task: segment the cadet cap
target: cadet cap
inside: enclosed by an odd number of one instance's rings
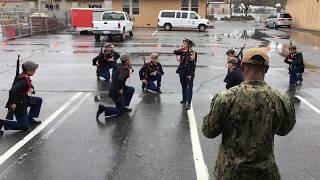
[[[120,58],[121,62],[125,62],[129,60],[130,58],[130,54],[126,53],[121,53]]]
[[[233,49],[229,49],[226,53],[226,55],[231,54],[235,55],[235,51]]]
[[[297,47],[296,46],[293,46],[289,47],[289,50],[297,50]]]
[[[234,57],[232,57],[228,62],[228,63],[236,65],[237,63],[238,65],[238,59]]]
[[[31,61],[26,61],[26,62],[22,64],[22,67],[23,71],[34,71],[38,68],[39,64],[37,64]]]
[[[158,59],[159,55],[160,54],[154,53],[153,52],[150,56],[150,60],[151,59],[155,60]]]
[[[113,44],[111,43],[105,43],[104,46],[106,48],[110,48],[108,47],[114,48]]]
[[[245,63],[258,65],[265,66],[269,66],[269,58],[267,54],[263,49],[259,48],[251,48],[246,51],[245,52],[242,61],[242,63]]]

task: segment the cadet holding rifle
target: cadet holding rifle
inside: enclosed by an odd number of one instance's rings
[[[158,61],[158,59],[159,55],[156,53],[152,53],[150,56],[150,61],[144,64],[144,66],[140,69],[139,73],[140,79],[142,82],[142,89],[148,91],[148,89],[156,92],[161,93],[160,86],[161,88],[161,78],[164,73],[161,65]],[[155,85],[154,81],[157,81],[157,85]]]
[[[179,61],[179,65],[177,71],[175,72],[179,74],[180,81],[182,88],[182,95],[183,95],[182,99],[179,103],[186,105],[186,110],[188,110],[191,108],[191,104],[193,92],[193,81],[195,76],[195,72],[197,59],[197,52],[193,51],[192,48],[194,44],[191,40],[187,39],[183,40],[182,48],[179,49],[174,51],[174,54],[179,56],[180,57],[176,59]]]
[[[291,88],[292,87],[296,86],[299,80],[301,84],[303,82],[303,78],[302,75],[304,71],[305,65],[304,67],[303,57],[302,53],[297,51],[297,50],[296,46],[290,46],[289,49],[290,52],[284,61],[285,63],[289,64],[290,84]]]
[[[113,50],[114,46],[110,43],[106,43],[104,46],[105,50],[104,48],[103,52],[101,47],[101,51],[98,56],[93,59],[93,65],[98,67],[97,68],[96,75],[99,80],[100,78],[101,77],[108,81],[110,80],[110,69],[114,69],[117,65],[117,60],[118,60],[120,56],[117,52]]]
[[[120,55],[120,57],[121,63],[117,65],[116,69],[114,70],[114,74],[112,80],[109,92],[109,95],[114,102],[115,103],[115,107],[107,107],[101,104],[100,103],[96,116],[97,121],[100,115],[100,114],[104,112],[106,117],[107,116],[121,115],[125,112],[130,112],[131,110],[129,107],[131,100],[135,90],[134,88],[126,85],[127,80],[133,72],[133,70],[131,66],[132,61],[130,55],[126,53],[124,53]]]
[[[37,121],[33,118],[39,117],[42,101],[42,98],[33,96],[34,92],[34,86],[32,85],[31,76],[33,76],[36,71],[38,64],[30,61],[26,61],[22,66],[23,72],[16,77],[12,87],[9,92],[9,98],[5,108],[8,108],[8,113],[7,117],[9,120],[13,120],[13,115],[15,116],[17,121],[0,120],[0,131],[3,125],[5,130],[29,130],[29,124],[40,124],[42,121]],[[28,111],[27,107],[30,107],[29,113]]]

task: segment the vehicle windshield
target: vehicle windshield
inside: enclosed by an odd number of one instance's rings
[[[114,21],[125,20],[125,17],[123,13],[109,12],[111,13],[104,13],[103,17],[101,18],[104,20],[110,21]]]
[[[279,18],[291,18],[291,15],[289,14],[280,14]]]

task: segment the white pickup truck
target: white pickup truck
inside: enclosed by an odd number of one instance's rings
[[[113,36],[120,36],[121,40],[124,40],[127,34],[128,35],[133,36],[133,22],[130,18],[128,14],[126,12],[118,11],[105,11],[107,12],[103,12],[101,19],[101,20],[92,22],[93,26],[93,34],[95,34],[95,39],[96,41],[100,41],[100,37],[103,36],[107,36],[110,38]]]

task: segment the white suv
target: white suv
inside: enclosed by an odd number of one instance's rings
[[[209,20],[200,17],[196,12],[192,11],[169,10],[163,10],[159,12],[158,21],[158,27],[162,27],[167,31],[171,30],[173,28],[184,28],[199,29],[200,32],[204,32],[209,25]]]
[[[288,13],[280,13],[272,15],[266,19],[265,23],[265,27],[270,28],[274,28],[274,29],[281,26],[288,26],[286,27],[291,28],[293,21],[292,23],[292,18],[290,14]]]

